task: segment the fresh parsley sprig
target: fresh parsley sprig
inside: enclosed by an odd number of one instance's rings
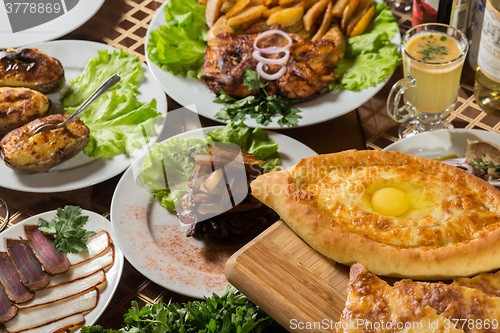
[[[86,243],[87,239],[95,233],[95,232],[82,229],[88,220],[88,216],[81,216],[82,209],[80,207],[67,205],[64,209],[58,208],[54,221],[50,221],[40,218],[38,222],[39,228],[43,233],[51,235],[55,238],[54,243],[56,247],[63,252],[69,253],[89,252]]]
[[[213,101],[225,105],[214,117],[218,119],[235,122],[235,121],[244,120],[247,115],[256,120],[257,124],[265,126],[270,123],[274,116],[280,116],[277,123],[281,126],[294,126],[298,124],[300,109],[291,105],[289,102],[274,95],[269,95],[265,89],[267,83],[261,82],[257,72],[246,68],[244,78],[244,84],[248,89],[257,91],[255,95],[250,95],[241,99],[237,99],[230,96],[221,89],[220,96]]]
[[[105,329],[99,326],[88,326],[82,328],[81,333],[114,333],[118,332],[163,333],[171,332],[180,333],[220,333],[224,332],[231,333],[235,332],[244,333],[286,332],[287,331],[254,304],[244,295],[232,286],[228,285],[220,296],[214,293],[211,297],[205,298],[205,301],[193,301],[182,305],[178,303],[165,303],[161,302],[153,305],[149,304],[139,309],[137,301],[133,301],[128,313],[124,315],[126,326],[119,331],[111,329]]]

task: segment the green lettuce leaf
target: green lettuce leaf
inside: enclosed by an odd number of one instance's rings
[[[384,2],[376,2],[376,13],[374,18],[364,34],[349,38],[346,44],[346,53],[344,59],[340,61],[335,70],[336,74],[341,77],[340,83],[334,82],[330,85],[330,90],[343,89],[358,91],[375,85],[386,79],[396,69],[399,64],[400,58],[397,46],[391,43],[391,39],[395,36],[398,31],[398,24],[396,19],[392,14],[390,9]]]
[[[166,208],[170,211],[175,211],[175,202],[180,202],[184,196],[188,191],[188,179],[195,167],[195,163],[193,159],[189,157],[189,153],[206,153],[206,140],[196,137],[188,137],[184,138],[176,138],[160,143],[155,143],[145,157],[139,177],[143,186],[149,188],[153,193],[162,206]],[[168,182],[178,184],[173,191],[169,189]],[[170,178],[167,182],[167,170]]]
[[[66,113],[73,114],[83,102],[105,81],[112,75],[116,73],[121,76],[121,80],[87,108],[79,117],[90,130],[90,140],[84,150],[87,155],[96,158],[109,158],[121,154],[128,153],[148,142],[148,136],[155,132],[162,115],[156,109],[156,99],[147,103],[137,102],[138,87],[143,74],[139,58],[122,50],[110,52],[103,50],[98,52],[97,57],[91,59],[79,77],[75,78],[61,96],[61,101]]]
[[[170,0],[165,7],[167,24],[159,27],[159,29],[152,31],[147,46],[147,51],[150,59],[156,63],[160,68],[165,69],[176,75],[181,75],[187,77],[199,78],[202,73],[208,29],[206,25],[205,14],[205,6],[198,4],[198,0]]]
[[[267,170],[277,170],[280,162],[277,145],[264,130],[257,128],[253,129],[242,123],[235,124],[229,123],[223,128],[207,133],[207,140],[196,137],[174,138],[161,143],[155,143],[145,157],[139,177],[141,184],[151,190],[161,205],[171,211],[175,211],[175,202],[181,202],[188,191],[187,181],[195,166],[195,161],[188,155],[195,152],[200,153],[206,153],[206,145],[213,141],[231,143],[238,145],[242,151],[255,154],[265,161],[261,166]],[[167,185],[170,184],[177,184],[173,190]],[[169,178],[167,183],[167,169]]]
[[[242,122],[236,123],[229,123],[223,128],[207,133],[211,140],[221,142],[228,142],[233,143],[239,146],[241,150],[250,153],[255,154],[263,160],[267,162],[259,165],[268,171],[278,170],[279,168],[280,159],[278,151],[278,145],[269,136],[264,130],[259,127],[255,128],[250,128]]]

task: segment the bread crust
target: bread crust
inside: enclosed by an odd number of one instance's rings
[[[327,257],[348,266],[359,262],[368,269],[378,275],[424,279],[441,279],[472,275],[500,268],[500,191],[488,183],[460,169],[437,161],[389,151],[364,151],[350,150],[343,152],[306,158],[290,169],[264,174],[251,183],[253,195],[278,213],[288,226],[313,248]],[[367,167],[377,170],[388,170],[400,168],[393,181],[399,177],[408,180],[405,175],[415,176],[412,180],[427,181],[426,186],[438,189],[445,187],[462,194],[463,198],[457,197],[461,204],[454,207],[459,213],[455,219],[446,222],[429,219],[382,218],[374,212],[367,212],[360,209],[349,211],[357,220],[350,220],[346,214],[336,214],[342,210],[329,210],[321,201],[321,193],[311,190],[311,185],[322,186],[320,180],[334,170],[353,170]],[[480,205],[485,206],[480,215],[473,211]],[[401,227],[410,220],[415,226]],[[438,207],[440,203],[431,199],[431,205]],[[371,178],[379,181],[383,173]],[[363,184],[362,178],[357,182]]]
[[[446,333],[459,333],[464,331],[455,327],[454,322],[439,313],[433,308],[419,302],[411,296],[414,295],[400,292],[359,264],[354,264],[351,268],[349,281],[347,301],[340,320],[336,326],[338,333],[392,332],[411,333],[423,332]]]

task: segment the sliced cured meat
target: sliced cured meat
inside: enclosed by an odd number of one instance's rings
[[[17,313],[17,307],[13,306],[11,302],[4,290],[4,289],[0,287],[0,323],[6,322],[7,321],[14,317]]]
[[[34,294],[25,287],[21,282],[19,275],[16,270],[12,263],[10,258],[6,252],[0,252],[0,282],[4,288],[5,292],[10,300],[16,303],[22,303],[27,301],[33,298]]]
[[[43,271],[40,262],[37,260],[30,247],[28,241],[20,239],[7,239],[6,241],[8,252],[13,264],[19,275],[21,281],[29,290],[38,290],[46,286],[50,280],[49,276]]]
[[[70,266],[70,262],[64,253],[55,247],[53,239],[47,235],[44,234],[38,227],[38,225],[25,225],[25,232],[27,236],[30,247],[38,260],[42,265],[45,271],[50,274],[54,275],[62,273],[68,270]]]

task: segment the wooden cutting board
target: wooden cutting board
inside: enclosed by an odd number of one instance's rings
[[[278,221],[252,241],[233,254],[226,264],[225,273],[228,281],[241,291],[251,300],[282,325],[291,332],[335,332],[335,324],[339,319],[346,302],[349,273],[348,267],[339,264],[328,259],[311,248],[282,221]]]

